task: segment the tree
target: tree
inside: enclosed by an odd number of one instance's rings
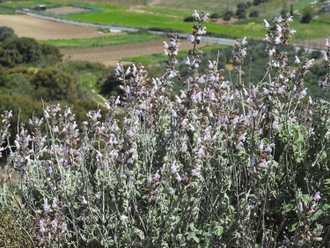
[[[3,26],[1,26],[0,29],[0,42],[4,42],[2,41],[9,39],[17,38],[17,35],[15,34],[13,29],[9,27]]]
[[[3,86],[5,83],[7,79],[8,75],[8,74],[4,67],[0,65],[0,86]]]
[[[309,23],[311,21],[315,14],[315,12],[311,5],[309,5],[305,7],[302,10],[302,18],[300,22],[303,23]]]
[[[52,58],[57,61],[59,62],[63,61],[62,60],[63,55],[61,54],[59,49],[53,45],[47,44],[40,44],[40,47],[42,55],[46,58]]]
[[[246,19],[246,11],[247,7],[248,7],[246,3],[240,3],[237,5],[237,9],[236,14],[238,17],[238,19]]]
[[[22,55],[15,49],[4,49],[0,47],[0,65],[7,67],[13,67],[17,64],[23,63],[22,62]]]
[[[42,99],[46,101],[58,101],[65,100],[69,102],[73,102],[75,98],[76,88],[74,83],[74,79],[71,75],[60,70],[56,68],[44,68],[46,69],[41,69],[35,74],[31,76],[29,81],[35,87],[34,98],[38,99]]]
[[[23,37],[21,38],[16,38],[8,40],[5,40],[1,45],[4,50],[17,50],[20,55],[22,55],[22,63],[27,63],[36,62],[41,58],[42,54],[41,49],[39,44],[36,40],[32,38]]]
[[[232,11],[226,11],[223,17],[224,20],[226,21],[230,21],[231,17],[234,15]]]
[[[259,13],[256,9],[255,11],[251,11],[249,15],[249,17],[259,17]]]
[[[246,19],[246,14],[245,9],[244,11],[240,11],[238,14],[238,18],[239,20],[244,19]]]

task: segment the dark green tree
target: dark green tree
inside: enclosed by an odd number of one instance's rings
[[[226,11],[223,17],[224,20],[226,21],[230,21],[231,17],[234,15],[232,11]]]
[[[22,62],[22,55],[15,49],[3,49],[1,46],[0,49],[0,65],[7,67],[13,67],[17,64],[23,63]]]
[[[61,62],[62,60],[63,55],[61,54],[59,49],[56,46],[47,44],[40,44],[41,52],[44,57],[50,59],[57,60],[54,62]]]
[[[42,54],[41,48],[39,44],[36,40],[32,38],[23,37],[21,38],[16,38],[8,40],[5,40],[1,45],[1,47],[5,50],[17,50],[22,57],[22,63],[27,63],[36,62],[41,58]]]
[[[259,17],[259,12],[257,10],[253,10],[255,11],[252,11],[249,13],[249,17]]]
[[[46,69],[41,69],[35,74],[30,77],[30,83],[35,87],[34,98],[37,99],[42,99],[47,102],[56,101],[62,101],[73,102],[75,98],[76,91],[76,87],[74,83],[74,79],[71,75],[60,70],[56,68],[44,68]]]
[[[16,38],[17,36],[14,32],[14,30],[12,28],[4,26],[1,26],[0,29],[0,42],[3,42],[4,40]]]
[[[0,65],[0,86],[3,86],[5,83],[7,79],[8,75],[7,71],[6,70],[3,66]]]

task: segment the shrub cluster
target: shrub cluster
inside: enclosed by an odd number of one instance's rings
[[[211,60],[204,73],[199,72],[202,54],[198,47],[207,28],[202,25],[208,15],[195,12],[193,16],[197,22],[188,37],[193,46],[182,62],[187,68],[184,73],[176,69],[178,51],[180,43],[176,35],[164,44],[164,53],[167,57],[165,73],[158,77],[150,79],[143,65],[126,67],[120,62],[116,68],[116,75],[124,88],[125,96],[111,97],[105,103],[108,110],[105,121],[101,121],[101,110],[89,111],[80,131],[70,108],[57,105],[45,106],[43,118],[32,117],[27,125],[34,131],[28,132],[24,124],[20,124],[13,143],[9,143],[9,121],[13,113],[5,110],[1,117],[0,141],[2,153],[8,154],[0,197],[1,207],[10,205],[14,196],[16,204],[36,218],[37,228],[29,234],[39,246],[77,247],[256,247],[323,247],[329,243],[329,229],[330,199],[329,192],[330,174],[329,170],[330,158],[329,103],[323,99],[316,101],[311,98],[307,99],[304,79],[314,59],[295,56],[295,70],[289,67],[287,53],[282,50],[295,32],[288,26],[293,17],[274,17],[271,25],[265,20],[268,61],[264,78],[255,85],[242,80],[242,66],[247,55],[245,46],[246,38],[238,39],[232,52],[235,63],[236,80],[226,80],[216,60]],[[174,78],[178,78],[185,89],[171,101],[170,96]],[[330,70],[330,46],[327,41],[323,59],[323,67]],[[326,94],[330,73],[318,84]],[[20,179],[15,187],[10,180],[15,170]],[[46,136],[41,131],[42,127],[48,131]],[[122,114],[123,122],[118,121]]]

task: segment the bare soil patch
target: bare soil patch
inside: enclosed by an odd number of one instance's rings
[[[51,8],[46,10],[46,12],[48,12],[56,14],[66,13],[75,12],[85,11],[87,9],[81,8],[79,8],[71,6],[65,6],[67,7]]]
[[[30,16],[22,15],[0,15],[0,20],[1,26],[7,26],[13,28],[16,34],[20,37],[29,37],[34,38],[39,40],[58,39],[78,39],[100,37],[105,35],[97,31],[97,28],[91,27],[86,27],[67,24],[52,21]]]
[[[84,61],[99,62],[104,64],[107,66],[113,66],[117,64],[120,59],[124,58],[154,54],[161,53],[163,52],[163,43],[162,39],[157,41],[153,41],[135,44],[105,47],[100,47],[81,49],[62,49],[61,52],[64,56],[63,60],[72,61]],[[189,41],[181,40],[180,50],[191,49],[192,45]],[[203,43],[203,45],[207,45],[209,43]],[[164,55],[164,59],[166,58]]]

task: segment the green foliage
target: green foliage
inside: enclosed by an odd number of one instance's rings
[[[186,17],[184,18],[184,22],[194,22],[195,21],[195,17],[191,16]]]
[[[215,12],[216,13],[212,13],[210,17],[212,19],[219,19],[220,18],[219,14]]]
[[[26,211],[25,213],[23,210],[19,211],[12,211],[6,208],[0,208],[0,247],[13,247],[17,248],[22,247],[34,247],[37,241],[34,234],[35,230],[37,227],[36,223],[33,217]],[[31,238],[34,237],[34,239]]]
[[[237,5],[237,9],[236,14],[237,15],[239,20],[244,19],[246,19],[246,10],[248,7],[249,6],[245,3],[240,3]]]
[[[5,50],[17,50],[18,52],[22,57],[22,63],[27,63],[36,62],[41,58],[42,54],[41,49],[38,43],[35,39],[31,38],[23,37],[21,38],[16,38],[8,40],[5,40],[1,45],[1,47]]]
[[[3,66],[0,65],[0,86],[3,86],[7,80],[8,74],[6,70]]]
[[[253,5],[257,6],[258,5],[261,3],[264,3],[268,1],[269,0],[253,0]]]
[[[249,17],[259,17],[259,12],[257,10],[253,10],[255,11],[252,11],[249,13]]]
[[[23,63],[22,62],[22,55],[15,49],[3,49],[1,46],[0,49],[0,65],[7,67],[13,67],[17,64]]]
[[[233,15],[234,17],[234,13],[231,11],[226,11],[224,14],[223,18],[225,21],[229,21],[230,20]]]
[[[33,85],[35,89],[34,96],[35,99],[42,99],[47,102],[52,101],[60,101],[65,100],[69,102],[73,102],[75,97],[76,91],[76,87],[74,83],[73,77],[69,74],[62,71],[56,68],[47,68],[43,69],[39,69],[35,74],[30,77],[29,81]]]
[[[51,58],[57,62],[61,62],[62,60],[63,55],[60,52],[59,48],[56,47],[56,46],[48,44],[40,44],[40,47],[42,55],[47,58]]]
[[[307,5],[307,6],[303,8],[301,12],[302,12],[302,18],[300,22],[302,23],[306,23],[306,24],[310,23],[310,22],[315,15],[315,11],[311,5]]]
[[[15,34],[13,29],[9,27],[3,26],[1,26],[0,29],[0,42],[2,42],[8,39],[12,39],[17,37],[17,35]]]

